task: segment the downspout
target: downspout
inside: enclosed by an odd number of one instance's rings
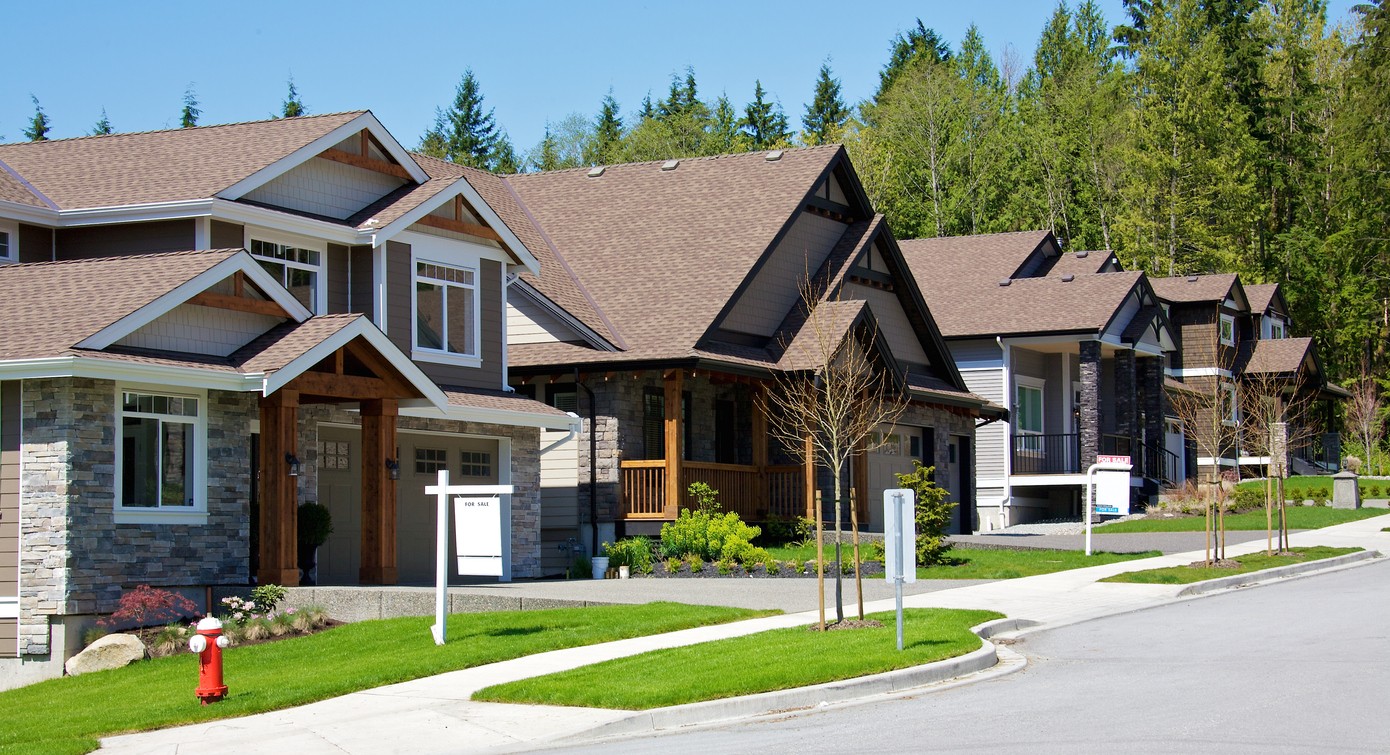
[[[593,548],[592,553],[596,555],[599,545],[599,537],[597,517],[597,500],[596,493],[597,487],[596,472],[597,444],[596,407],[595,396],[592,390],[580,380],[580,374],[577,366],[574,370],[575,384],[585,392],[588,398],[589,408],[589,470],[590,480],[589,503],[589,515]]]
[[[1001,529],[1008,527],[1010,522],[1009,512],[1011,507],[1012,491],[1009,479],[1012,473],[1013,452],[1011,434],[1011,424],[1004,433],[1004,494],[1002,498],[1000,507]],[[1001,336],[996,336],[996,342],[1001,351],[1001,358],[1003,366],[1003,398],[1012,415],[1012,400],[1013,390],[1009,349],[1003,342]]]

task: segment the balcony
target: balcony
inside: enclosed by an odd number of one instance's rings
[[[1075,433],[1062,434],[1016,434],[1012,436],[1012,474],[1017,475],[1081,474],[1079,436]]]

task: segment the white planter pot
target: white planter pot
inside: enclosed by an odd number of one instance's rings
[[[591,559],[592,569],[592,579],[603,579],[608,568],[609,562],[609,557],[603,556],[596,556]]]
[[[626,565],[618,566],[619,578],[622,579],[628,579],[630,576],[630,567]]]

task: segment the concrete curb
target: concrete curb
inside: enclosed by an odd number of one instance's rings
[[[811,709],[824,705],[884,694],[898,693],[989,669],[999,662],[995,646],[987,638],[1035,625],[1032,620],[1005,618],[983,623],[970,629],[983,640],[980,648],[964,655],[906,669],[810,686],[643,711],[584,732],[580,737],[585,740],[648,732],[678,727],[715,723],[772,713]]]
[[[1278,579],[1381,558],[1383,554],[1374,550],[1365,550],[1358,552],[1309,562],[1290,565],[1209,580],[1192,584],[1179,591],[1176,597],[1190,597],[1245,586],[1263,584]]]

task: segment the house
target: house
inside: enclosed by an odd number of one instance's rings
[[[1229,397],[1225,405],[1229,423],[1238,430],[1217,458],[1207,454],[1194,459],[1203,480],[1213,465],[1232,472],[1242,466],[1264,475],[1271,461],[1267,453],[1251,452],[1242,442],[1240,388],[1266,376],[1275,377],[1307,400],[1290,402],[1307,408],[1302,416],[1288,417],[1290,468],[1298,473],[1318,474],[1339,469],[1341,435],[1327,430],[1335,426],[1333,405],[1349,395],[1344,389],[1329,383],[1311,338],[1290,336],[1292,325],[1288,307],[1278,284],[1243,285],[1234,273],[1153,279],[1153,284],[1173,324],[1179,348],[1172,355],[1166,373],[1181,383],[1175,390],[1187,389],[1205,393],[1221,391]]]
[[[973,392],[1010,408],[1008,420],[979,428],[976,440],[976,481],[980,529],[988,530],[1041,519],[1080,516],[1086,468],[1100,455],[1123,455],[1132,458],[1131,485],[1136,502],[1145,501],[1184,477],[1180,453],[1174,453],[1164,433],[1164,359],[1175,347],[1171,328],[1153,288],[1143,272],[1123,271],[1113,254],[1106,252],[1063,253],[1050,231],[907,240],[898,242],[967,386]]]
[[[554,493],[544,513],[557,560],[568,537],[593,544],[625,534],[652,534],[691,503],[685,492],[690,482],[706,482],[719,491],[721,505],[748,520],[814,515],[814,490],[827,487],[823,465],[802,463],[773,440],[758,405],[780,375],[813,375],[820,365],[796,344],[817,329],[838,344],[856,343],[892,374],[911,405],[895,425],[882,427],[874,444],[850,464],[859,516],[869,529],[881,526],[881,490],[896,486],[892,473],[910,470],[914,459],[937,468],[938,477],[961,505],[954,531],[971,531],[974,526],[973,451],[977,424],[998,420],[1004,410],[971,392],[955,366],[883,216],[875,214],[842,147],[830,146],[609,166],[507,177],[506,181],[534,223],[540,270],[522,272],[508,299],[510,381],[518,392],[579,414],[586,424],[578,437],[543,460],[542,486]],[[809,279],[817,317],[807,319],[800,286]]]
[[[505,323],[510,283],[542,269],[535,251],[512,230],[527,218],[497,177],[408,153],[368,111],[187,129],[0,146],[0,473],[0,678],[7,684],[57,673],[94,615],[111,611],[123,591],[142,583],[182,590],[201,602],[217,587],[262,583],[299,584],[296,504],[320,501],[334,514],[334,532],[317,557],[320,583],[385,584],[433,582],[434,503],[422,491],[445,468],[458,480],[513,485],[516,493],[504,499],[503,579],[541,574],[539,434],[574,427],[566,412],[508,391]]]

